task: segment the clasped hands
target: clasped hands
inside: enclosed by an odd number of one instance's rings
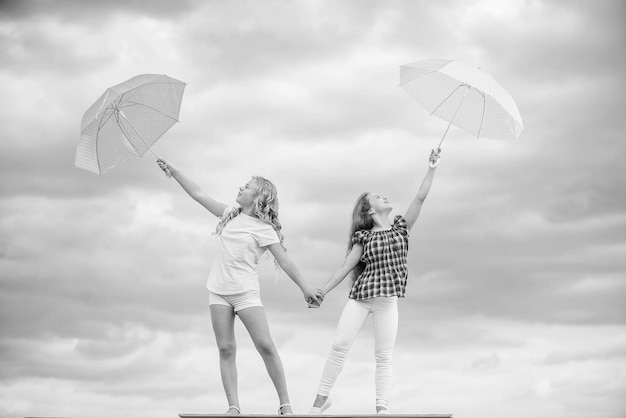
[[[311,298],[307,299],[308,307],[311,308],[318,308],[320,307],[326,293],[321,289],[317,288],[315,292],[315,297],[318,299]]]

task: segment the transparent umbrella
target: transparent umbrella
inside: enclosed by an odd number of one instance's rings
[[[520,113],[512,96],[487,73],[455,61],[443,59],[431,59],[400,66],[400,86],[429,112],[449,123],[439,144],[439,149],[452,123],[478,137],[517,140],[524,128]]]
[[[104,93],[85,113],[82,119],[80,137],[76,151],[75,166],[98,174],[104,173],[117,165],[134,158],[138,158],[148,151],[158,158],[151,147],[166,131],[178,121],[182,98],[186,84],[169,76],[154,74],[142,74],[134,77],[122,83],[107,89]]]

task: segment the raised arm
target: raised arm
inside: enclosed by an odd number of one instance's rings
[[[411,230],[415,223],[421,211],[422,205],[428,194],[432,185],[433,180],[437,165],[438,165],[440,156],[441,149],[437,149],[437,151],[433,150],[432,151],[429,158],[429,168],[418,190],[417,194],[410,205],[404,217],[407,223],[408,230]]]
[[[326,283],[320,288],[323,296],[328,293],[344,280],[347,275],[356,267],[363,253],[363,246],[359,244],[355,244],[345,258],[341,266],[336,270],[333,273]]]
[[[168,169],[172,176],[184,190],[190,196],[217,217],[221,217],[228,205],[215,200],[207,194],[194,182],[176,168],[175,166],[159,157],[157,163],[162,170],[167,172]]]
[[[320,301],[312,288],[306,282],[293,261],[287,254],[287,253],[280,243],[269,245],[268,248],[282,269],[301,290],[308,304],[315,304],[319,305],[321,301]]]

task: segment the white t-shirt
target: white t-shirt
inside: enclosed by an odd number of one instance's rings
[[[259,260],[269,245],[281,242],[272,226],[255,217],[241,213],[228,222],[218,238],[217,253],[209,274],[206,286],[211,292],[222,295],[230,295],[245,292],[251,290],[259,290],[259,283],[257,269]],[[230,207],[224,211],[224,217],[234,208]]]

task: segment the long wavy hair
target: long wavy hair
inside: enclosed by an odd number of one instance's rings
[[[347,254],[352,250],[353,246],[352,238],[355,232],[361,230],[369,230],[373,228],[375,224],[373,219],[369,211],[371,208],[369,201],[369,192],[364,192],[358,198],[353,209],[352,217],[348,240]],[[363,271],[365,267],[365,262],[359,261],[352,271],[351,278],[353,283]]]
[[[262,221],[273,227],[279,238],[281,246],[285,248],[283,243],[284,237],[281,232],[282,226],[279,221],[278,216],[278,211],[279,207],[277,195],[277,190],[274,184],[267,179],[259,176],[252,176],[252,191],[253,189],[254,214]],[[216,228],[215,235],[219,236],[228,222],[240,214],[242,210],[240,206],[229,212],[226,216],[221,218]]]

